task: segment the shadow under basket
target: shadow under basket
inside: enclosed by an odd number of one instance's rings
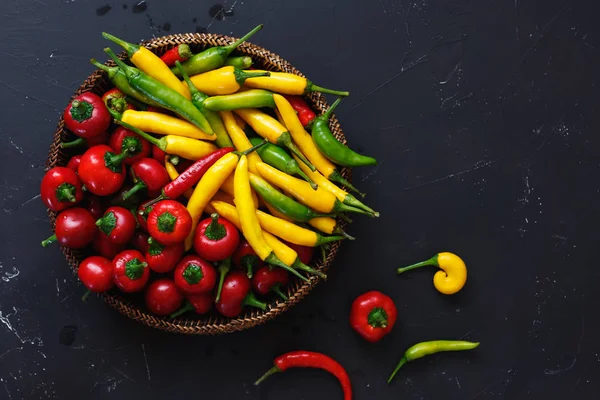
[[[304,298],[321,279],[316,276],[310,276],[307,283],[295,277],[291,278],[286,293],[290,298],[286,301],[270,296],[266,311],[247,306],[239,317],[230,319],[221,316],[214,310],[204,316],[189,312],[177,318],[171,319],[154,315],[147,311],[143,299],[143,294],[127,295],[122,294],[115,289],[99,295],[106,303],[127,317],[151,327],[175,333],[207,335],[221,334],[244,330],[263,323],[281,314]],[[227,36],[212,34],[189,34],[163,36],[141,44],[159,55],[181,43],[187,43],[195,53],[209,47],[228,45],[236,39]],[[248,43],[242,43],[233,54],[251,56],[255,65],[266,70],[287,72],[302,76],[304,75],[281,57],[261,47]],[[46,170],[58,166],[65,166],[73,153],[60,147],[61,141],[68,141],[76,138],[65,127],[62,115],[53,137],[46,163]],[[113,86],[104,72],[97,70],[88,77],[72,97],[88,91],[101,95]],[[62,246],[62,251],[75,275],[80,261],[93,253],[93,249],[73,250]],[[340,246],[340,241],[331,244],[326,259],[322,261],[317,248],[313,262],[311,266],[325,272],[329,269]],[[321,93],[310,93],[305,98],[318,114],[323,113],[329,106]],[[342,142],[346,142],[339,123],[335,116],[331,117],[330,126],[334,135]],[[345,168],[340,171],[349,182],[351,177],[351,169]],[[56,212],[48,211],[53,230],[55,225]],[[113,61],[107,61],[107,65],[114,65]],[[125,57],[125,53],[121,53],[120,57]]]

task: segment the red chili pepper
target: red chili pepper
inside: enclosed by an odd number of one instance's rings
[[[128,293],[137,292],[143,289],[149,279],[150,271],[146,262],[142,254],[136,250],[125,250],[115,256],[113,263],[113,280],[117,287],[122,291]]]
[[[276,358],[274,362],[274,366],[255,382],[255,385],[258,385],[268,377],[274,373],[283,372],[291,368],[317,368],[325,370],[335,376],[341,384],[344,395],[344,400],[352,400],[352,388],[349,376],[343,367],[336,361],[330,357],[321,353],[305,351],[294,351],[282,355]]]
[[[303,126],[307,127],[316,117],[316,115],[307,102],[300,96],[284,95],[284,96],[288,101],[297,114],[299,119]]]
[[[125,244],[117,244],[110,242],[108,238],[105,235],[97,234],[94,239],[92,243],[93,249],[100,255],[111,260],[119,253],[125,249]]]
[[[174,318],[179,316],[189,311],[193,310],[198,314],[205,314],[209,312],[212,308],[213,304],[213,296],[211,292],[206,292],[208,293],[204,293],[186,296],[187,301],[185,305],[175,312],[169,316],[170,318]]]
[[[131,240],[131,244],[132,244],[134,248],[138,250],[144,254],[148,251],[149,245],[148,243],[149,235],[145,233],[140,231],[136,231],[133,236]]]
[[[57,212],[73,206],[80,202],[83,198],[82,184],[76,172],[69,168],[65,167],[54,167],[45,174],[42,180],[40,190],[41,194],[41,198],[46,207],[53,211]]]
[[[159,162],[163,164],[166,156],[166,153],[156,145],[152,145],[152,158],[153,158]]]
[[[122,91],[117,88],[113,88],[104,93],[102,99],[104,103],[107,108],[113,110],[119,114],[121,114],[126,110],[132,110],[136,108],[126,100],[126,95]]]
[[[250,280],[244,272],[238,270],[229,272],[225,278],[221,293],[220,298],[216,304],[216,309],[223,315],[231,318],[237,316],[242,312],[243,306],[251,306],[266,310],[266,304],[258,300],[251,291],[251,284]]]
[[[210,261],[220,261],[232,256],[233,252],[237,249],[240,239],[238,230],[231,222],[219,217],[218,213],[213,213],[210,218],[205,219],[199,223],[195,231],[193,243],[195,251],[203,258]]]
[[[135,193],[143,189],[147,189],[149,196],[152,197],[158,195],[164,186],[171,182],[168,174],[164,166],[153,158],[143,158],[132,165],[132,173],[136,182],[132,189],[126,192],[121,196],[123,200],[126,200]]]
[[[79,278],[82,283],[89,291],[98,293],[101,292],[105,292],[112,288],[114,285],[112,277],[112,264],[109,259],[99,256],[90,256],[83,260],[79,265],[77,273]]]
[[[124,244],[128,242],[134,234],[136,226],[136,221],[131,211],[119,206],[115,206],[108,208],[102,217],[95,222],[98,227],[101,235],[105,235],[110,242],[117,244]]]
[[[72,157],[71,158],[65,167],[71,169],[77,173],[79,165],[81,161],[81,155],[77,155]]]
[[[66,108],[63,114],[64,122],[67,128],[80,137],[87,138],[99,135],[108,129],[112,119],[108,110],[100,97],[92,92],[85,92],[75,98]]]
[[[94,220],[88,210],[80,207],[73,207],[60,212],[56,218],[55,230],[55,234],[41,242],[42,246],[45,247],[49,244],[57,242],[62,246],[68,247],[74,249],[80,249],[89,245],[94,238],[97,232]]]
[[[169,245],[182,242],[188,237],[192,229],[192,219],[188,210],[179,202],[172,200],[164,200],[155,204],[148,216],[147,223],[148,232],[155,240],[164,245]]]
[[[149,200],[139,205],[137,212],[136,213],[136,219],[139,226],[143,231],[148,232],[147,219],[154,206],[152,203],[151,205]]]
[[[281,288],[285,286],[289,283],[289,275],[283,268],[270,268],[265,266],[259,269],[254,275],[252,279],[252,284],[253,290],[262,295],[266,295],[270,292],[274,292],[284,300],[288,300],[288,297],[282,292]]]
[[[145,295],[145,301],[148,308],[152,313],[159,315],[167,315],[172,313],[180,307],[184,299],[183,294],[178,289],[173,281],[169,279],[163,278],[155,281],[149,285]]]
[[[211,292],[216,283],[217,278],[217,274],[213,265],[199,257],[194,255],[188,255],[181,260],[175,268],[174,281],[178,288],[183,292],[187,294],[197,294]]]
[[[217,161],[226,154],[235,150],[231,147],[219,149],[195,162],[186,170],[182,173],[174,180],[165,185],[160,196],[155,199],[154,202],[167,199],[176,199],[183,195],[184,192],[189,189],[197,183],[198,183],[207,170]]]
[[[285,241],[284,241],[286,245],[290,247],[298,253],[298,256],[300,260],[303,264],[309,265],[312,260],[314,253],[315,248],[306,246],[299,245]]]
[[[127,165],[131,165],[142,159],[150,156],[151,150],[151,145],[147,140],[141,137],[134,132],[123,127],[119,126],[115,130],[109,139],[109,145],[115,152],[119,153],[128,149],[135,149],[129,152],[129,156],[123,161]]]
[[[145,254],[146,261],[152,271],[159,273],[165,273],[173,270],[184,253],[184,244],[182,243],[166,246],[162,245],[151,237],[148,240],[149,246],[148,250]]]
[[[106,132],[100,134],[89,138],[79,138],[69,142],[61,142],[61,148],[66,149],[71,148],[75,148],[80,147],[86,145],[88,148],[94,146],[101,144],[107,144],[110,135]]]
[[[360,334],[364,339],[370,342],[377,342],[389,333],[392,329],[396,321],[397,315],[397,311],[394,303],[392,299],[383,293],[376,291],[371,291],[361,295],[355,299],[352,305],[350,313],[350,324],[354,330]]]
[[[247,275],[249,278],[253,278],[253,271],[259,268],[264,264],[251,246],[245,239],[241,239],[240,243],[238,247],[232,256],[232,260],[235,265],[247,271]]]
[[[166,52],[160,57],[163,62],[170,67],[174,66],[176,61],[183,62],[187,60],[193,55],[189,45],[185,44],[179,44],[179,45],[171,49]]]
[[[91,214],[95,221],[102,217],[102,216],[108,207],[107,200],[105,197],[101,197],[92,195],[87,198],[86,207]]]
[[[83,154],[78,171],[79,177],[88,190],[92,193],[100,196],[104,196],[112,194],[119,190],[125,180],[126,172],[122,161],[128,156],[130,149],[116,155],[108,145],[98,145],[90,148]]]

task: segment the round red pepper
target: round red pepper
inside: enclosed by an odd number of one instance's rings
[[[125,94],[117,88],[113,88],[104,93],[102,99],[104,103],[107,108],[114,111],[118,114],[122,113],[126,110],[132,110],[136,108],[127,102]]]
[[[169,272],[173,270],[184,253],[184,244],[182,243],[166,246],[162,245],[151,237],[148,240],[149,246],[148,250],[145,254],[146,260],[149,266],[154,272],[161,273]]]
[[[184,299],[183,294],[178,289],[173,281],[169,279],[163,278],[150,283],[145,295],[145,301],[148,308],[152,313],[159,315],[167,315],[172,313],[180,307]]]
[[[117,244],[126,244],[132,237],[136,227],[136,221],[131,211],[119,206],[115,206],[108,208],[102,217],[95,222],[103,236],[104,234],[110,242]]]
[[[181,260],[175,268],[174,281],[180,290],[187,294],[197,294],[211,291],[215,286],[217,279],[217,274],[213,265],[199,257],[194,255],[188,255]]]
[[[147,204],[151,202],[151,200],[140,204],[136,213],[136,218],[139,226],[143,231],[148,232],[147,219],[154,206],[154,204]]]
[[[77,155],[72,157],[71,158],[68,163],[67,162],[66,168],[72,169],[73,171],[77,173],[79,165],[81,161],[81,155]]]
[[[234,270],[228,273],[225,277],[219,301],[216,304],[216,309],[223,315],[231,318],[241,314],[244,305],[252,306],[266,311],[266,304],[257,300],[251,290],[251,281],[243,271]]]
[[[166,153],[156,145],[152,145],[152,158],[153,158],[159,162],[162,163],[164,163],[166,155]]]
[[[198,314],[202,315],[208,313],[212,308],[214,301],[213,295],[210,291],[205,293],[190,295],[186,296],[187,301],[185,305],[175,312],[169,316],[170,318],[174,318],[179,316],[189,311],[193,310]]]
[[[149,197],[155,197],[159,195],[162,188],[171,181],[169,176],[164,166],[153,158],[143,158],[132,165],[131,171],[137,183],[128,191],[122,194],[122,200],[127,200],[132,195],[138,191],[143,189],[147,189]]]
[[[107,198],[92,195],[87,198],[86,205],[87,210],[89,211],[94,218],[96,220],[102,217],[108,206]]]
[[[380,340],[390,332],[394,326],[397,316],[397,312],[396,307],[392,299],[383,293],[376,291],[371,291],[361,295],[355,299],[352,305],[350,313],[350,324],[354,330],[360,334],[364,339],[370,342],[376,342]]]
[[[67,128],[80,137],[87,138],[99,135],[108,129],[112,119],[108,110],[100,97],[92,92],[85,92],[76,97],[66,108],[63,114],[64,122]]]
[[[138,250],[144,254],[148,251],[149,247],[148,241],[149,237],[150,236],[146,233],[140,231],[136,231],[133,236],[131,240],[131,244],[132,244],[134,248]]]
[[[55,230],[55,234],[41,242],[42,246],[45,247],[49,244],[56,242],[63,246],[75,249],[79,249],[85,247],[91,243],[97,232],[94,219],[91,215],[88,210],[80,207],[76,207],[67,209],[59,213],[56,219]]]
[[[108,145],[98,145],[90,148],[83,155],[78,170],[79,177],[88,190],[92,193],[100,196],[104,196],[112,194],[118,191],[125,181],[126,172],[122,162],[129,155],[129,150],[117,155]]]
[[[116,286],[122,291],[128,293],[136,292],[142,290],[148,281],[150,273],[148,266],[142,254],[136,250],[125,250],[118,254],[117,254],[113,260],[113,280]]]
[[[192,219],[188,210],[179,202],[172,200],[163,200],[154,205],[148,216],[147,223],[147,228],[150,235],[161,244],[168,245],[182,242],[187,238],[191,231],[192,227]]]
[[[147,140],[141,137],[134,132],[123,127],[118,126],[109,138],[109,146],[117,153],[133,148],[134,150],[129,152],[129,156],[123,161],[127,165],[131,165],[144,158],[149,157],[151,150],[151,145]]]
[[[90,291],[98,293],[101,292],[105,292],[112,288],[114,285],[112,277],[112,264],[109,259],[99,256],[90,256],[82,261],[79,265],[77,273],[80,280],[85,287]]]
[[[117,244],[110,242],[108,238],[104,235],[99,234],[95,236],[95,237],[92,243],[94,250],[101,256],[112,260],[116,255],[125,249],[125,244]]]
[[[203,258],[210,261],[221,261],[231,256],[238,246],[240,238],[236,227],[224,218],[220,218],[217,213],[213,213],[210,218],[207,218],[199,223],[195,231],[193,243],[195,251]]]
[[[83,198],[82,184],[76,172],[69,168],[65,167],[54,167],[45,174],[42,180],[40,190],[41,194],[41,198],[48,209],[58,212],[73,206],[80,202]]]
[[[253,278],[253,271],[259,268],[265,264],[262,261],[251,246],[245,239],[241,239],[240,243],[233,255],[232,258],[233,263],[238,267],[246,270],[249,278]]]
[[[270,292],[274,292],[284,300],[289,298],[282,292],[281,288],[285,286],[289,283],[289,277],[288,272],[281,268],[271,268],[265,266],[256,271],[252,279],[252,286],[253,290],[262,295],[266,295]]]

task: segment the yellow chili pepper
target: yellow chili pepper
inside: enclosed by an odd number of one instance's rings
[[[105,38],[110,40],[123,47],[127,52],[132,63],[143,72],[176,91],[185,97],[190,100],[191,96],[187,86],[179,80],[166,64],[155,54],[148,49],[139,45],[126,42],[110,34],[103,32],[102,35]]]
[[[234,200],[232,196],[220,190],[213,196],[213,197],[210,202],[206,205],[205,209],[206,213],[211,214],[217,212],[212,205],[212,202],[223,202],[235,207],[235,205]]]
[[[248,78],[253,77],[262,77],[269,76],[271,72],[265,71],[247,71],[231,66],[227,66],[217,69],[193,76],[190,78],[196,88],[201,92],[210,96],[231,94],[237,92]]]
[[[252,145],[242,128],[237,123],[233,113],[230,111],[222,111],[220,114],[224,124],[236,150],[243,151],[252,147]],[[255,164],[261,161],[260,156],[255,152],[248,154],[249,169],[252,173],[256,173],[256,169]]]
[[[342,229],[338,225],[337,221],[333,218],[329,217],[319,217],[309,220],[308,222],[311,226],[315,228],[324,233],[331,234],[341,235],[350,240],[354,240],[355,238],[348,234]]]
[[[285,264],[290,266],[295,269],[299,269],[312,274],[319,276],[324,279],[328,278],[324,273],[308,266],[302,263],[299,258],[297,252],[282,242],[276,237],[270,233],[262,230],[263,237],[269,247],[270,246],[277,257]],[[240,231],[242,230],[241,225],[236,207],[222,201],[211,201],[210,206],[222,217],[234,224]]]
[[[265,205],[271,214],[277,217],[287,221],[292,221],[292,219],[291,219],[273,207],[268,203],[265,202]]]
[[[303,228],[291,222],[276,217],[259,210],[256,210],[260,225],[265,230],[291,243],[292,243],[304,246],[315,247],[334,241],[342,240],[344,236],[323,236],[311,230]]]
[[[279,113],[292,138],[302,152],[307,158],[323,175],[329,179],[345,186],[354,192],[365,196],[360,192],[344,178],[336,168],[336,166],[321,153],[315,144],[310,134],[305,129],[298,117],[295,111],[287,99],[280,95],[274,93],[273,97]]]
[[[179,173],[175,167],[169,160],[169,156],[165,156],[165,168],[169,176],[172,181],[176,179],[179,175]],[[193,192],[192,188],[188,189],[184,192],[184,196],[189,199],[191,196]]]
[[[241,117],[244,121],[250,125],[257,134],[264,138],[268,139],[271,143],[286,147],[301,160],[313,170],[315,170],[315,168],[304,156],[292,141],[290,134],[284,126],[275,119],[259,110],[245,108],[247,109],[238,109],[234,112]]]
[[[144,131],[163,135],[167,135],[171,134],[177,136],[181,136],[198,139],[215,141],[216,135],[209,135],[191,123],[187,121],[165,114],[156,112],[129,110],[125,110],[121,117],[123,121]]]
[[[341,202],[330,192],[320,187],[315,190],[305,181],[286,174],[262,162],[257,164],[257,169],[261,177],[270,183],[278,187],[305,205],[310,207],[319,212],[325,213],[342,212],[353,212],[376,216],[358,208],[346,205]]]
[[[234,174],[232,173],[223,183],[221,187],[221,190],[226,193],[233,197],[235,196],[234,183]],[[258,208],[259,206],[259,202],[255,191],[253,190],[250,192],[252,193],[252,197],[255,207]]]
[[[447,252],[443,252],[437,254],[428,260],[405,267],[396,269],[398,274],[417,268],[424,266],[435,266],[441,269],[434,276],[433,282],[435,287],[439,292],[447,295],[454,294],[461,290],[465,285],[467,278],[467,270],[464,261],[458,256],[452,253]]]
[[[347,96],[350,94],[346,91],[338,91],[325,88],[315,85],[309,80],[303,77],[294,74],[281,72],[271,72],[270,76],[247,79],[245,83],[249,87],[265,89],[282,94],[293,95],[301,95],[315,91],[332,94],[339,96]]]
[[[304,173],[314,182],[319,186],[334,194],[342,203],[361,209],[377,217],[380,214],[357,199],[351,194],[350,194],[333,183],[326,178],[318,171],[312,171],[296,159],[297,162]]]

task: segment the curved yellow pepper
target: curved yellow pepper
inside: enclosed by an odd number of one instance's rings
[[[144,131],[164,135],[169,135],[182,136],[197,139],[215,141],[216,135],[209,135],[191,123],[187,121],[165,114],[157,112],[129,110],[125,110],[122,115],[122,121]]]
[[[238,124],[232,112],[230,111],[222,111],[220,114],[227,131],[227,132],[237,151],[244,151],[252,147],[252,145],[242,128]],[[255,164],[261,161],[260,156],[255,151],[247,155],[249,166],[249,170],[253,173],[257,174]]]
[[[214,144],[195,139],[180,136],[168,135],[163,137],[165,145],[164,151],[169,154],[178,156],[190,160],[195,161],[217,150],[217,148]]]
[[[304,246],[315,247],[327,243],[343,239],[343,236],[335,236],[325,237],[311,230],[303,228],[291,222],[276,217],[259,210],[256,210],[260,225],[265,230],[291,243]]]
[[[433,282],[435,287],[439,292],[447,295],[454,294],[461,290],[465,285],[467,278],[467,270],[464,261],[458,256],[449,252],[443,252],[437,254],[428,260],[405,267],[396,269],[398,274],[417,268],[424,266],[436,266],[442,270],[434,274]]]
[[[236,196],[235,195],[234,184],[234,173],[232,173],[223,183],[221,187],[221,190],[226,193],[232,197]],[[259,206],[259,202],[256,194],[254,190],[251,191],[252,194],[252,198],[255,206],[257,209]]]
[[[142,71],[148,75],[154,78],[163,84],[175,90],[189,100],[191,99],[191,95],[186,85],[180,81],[166,64],[155,54],[148,49],[142,46],[140,46],[138,50],[130,58],[131,62]]]
[[[309,220],[308,222],[311,226],[317,229],[322,232],[329,234],[333,234],[335,231],[337,226],[337,222],[334,218],[328,217],[319,217]]]
[[[245,71],[237,69],[232,66],[225,66],[220,68],[216,69],[193,76],[190,78],[196,88],[201,92],[211,96],[233,94],[241,89],[241,84],[245,81],[247,76],[265,75],[267,76],[271,73],[267,71],[252,71],[248,73]]]

